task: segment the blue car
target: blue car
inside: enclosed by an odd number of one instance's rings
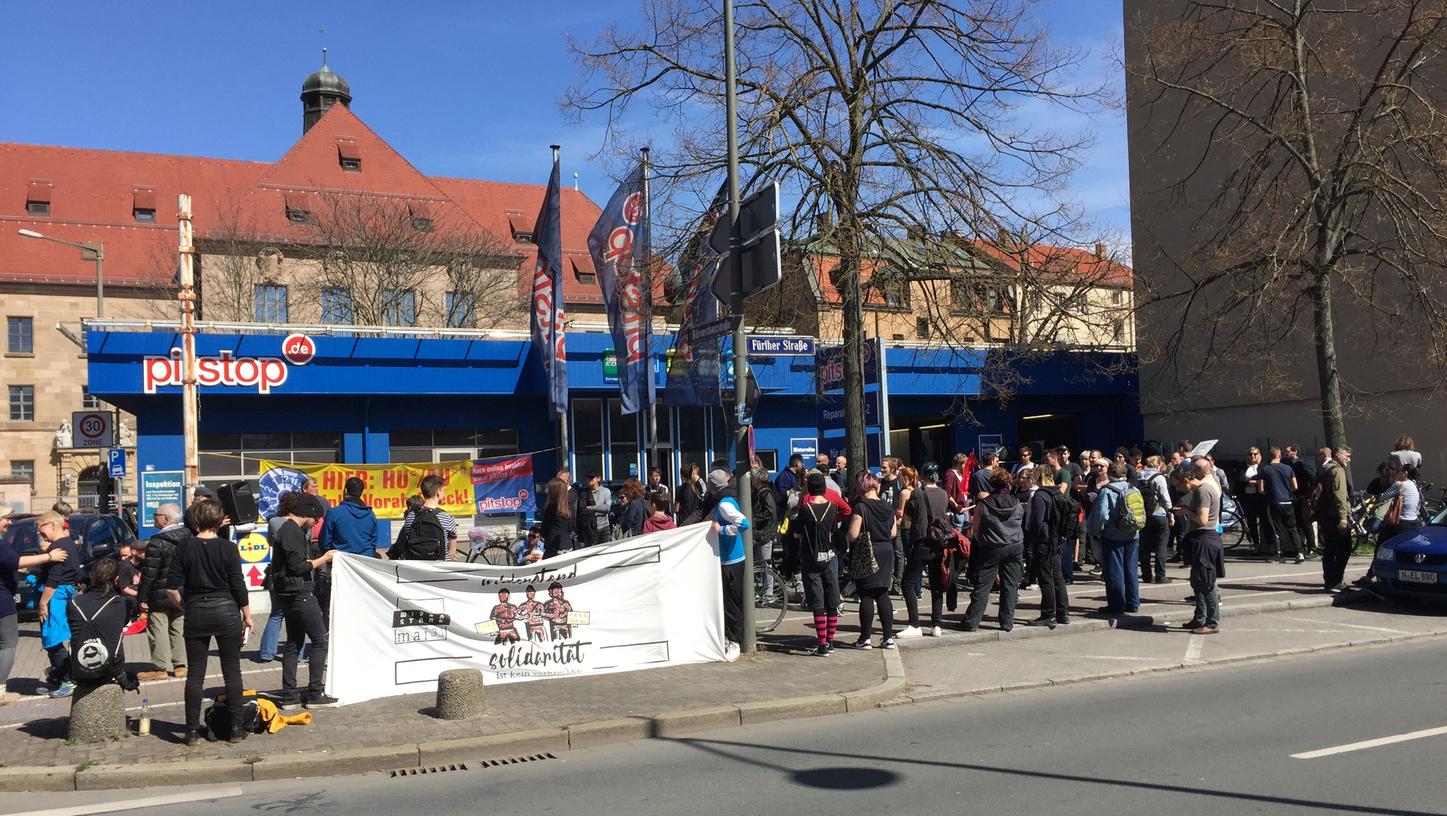
[[[1407,599],[1447,599],[1447,510],[1433,518],[1427,526],[1394,536],[1379,547],[1372,568],[1378,585],[1386,594]]]

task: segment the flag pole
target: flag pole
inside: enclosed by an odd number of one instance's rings
[[[640,152],[643,171],[643,223],[648,226],[644,234],[647,240],[637,257],[642,259],[642,273],[645,289],[643,296],[650,305],[648,324],[642,328],[648,333],[648,359],[644,360],[645,374],[648,378],[647,392],[649,397],[646,409],[647,433],[647,465],[649,469],[657,467],[663,472],[659,460],[657,410],[653,367],[652,332],[652,310],[651,306],[653,287],[651,253],[651,226],[650,147],[643,147]],[[643,480],[647,484],[648,473],[644,473]]]
[[[570,469],[570,444],[568,426],[568,417],[571,405],[565,403],[562,412],[558,418],[559,470]],[[553,317],[550,321],[549,344],[548,354],[553,354],[556,347],[559,332],[565,330],[557,316],[564,314],[562,302],[553,303]],[[550,146],[555,167],[560,165],[560,145],[555,144]],[[562,275],[561,263],[563,259],[557,258],[558,267],[557,274]],[[561,196],[559,190],[559,216],[561,213]],[[565,359],[562,364],[567,365]],[[561,229],[560,223],[557,229]],[[560,286],[557,291],[561,292]]]

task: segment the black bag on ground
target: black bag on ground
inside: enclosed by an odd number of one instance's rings
[[[447,544],[446,534],[440,522],[438,511],[434,508],[423,507],[416,511],[409,529],[404,533],[406,541],[399,540],[401,547],[400,555],[402,560],[442,560],[445,556]]]
[[[207,738],[213,740],[227,740],[231,737],[234,722],[232,709],[226,701],[217,699],[205,711],[203,717]],[[255,698],[249,697],[242,702],[241,727],[248,733],[261,733],[262,727]]]

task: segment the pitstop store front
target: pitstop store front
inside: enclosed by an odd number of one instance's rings
[[[543,371],[528,339],[478,332],[309,335],[288,352],[285,332],[259,328],[248,334],[205,330],[197,336],[200,474],[206,484],[258,479],[258,462],[364,464],[447,461],[534,452],[534,476],[541,482],[558,469],[556,425],[548,409]],[[915,463],[976,449],[992,440],[1102,446],[1140,438],[1140,418],[1133,375],[1073,382],[1071,354],[1038,365],[1007,406],[971,401],[979,426],[950,420],[961,399],[979,394],[978,362],[936,348],[887,348],[877,410],[893,454]],[[137,416],[136,462],[139,473],[181,471],[184,463],[177,331],[94,322],[86,333],[90,393]],[[573,331],[568,337],[570,467],[577,474],[598,473],[611,482],[647,472],[645,414],[623,415],[620,409],[609,334]],[[789,454],[821,449],[813,343],[758,343],[749,358],[762,395],[754,417],[754,449],[771,470],[786,464]],[[670,484],[684,465],[728,457],[732,436],[730,420],[721,409],[659,406],[657,423],[660,463]],[[1031,437],[1043,417],[1062,439]],[[664,355],[659,353],[654,365],[661,391]],[[668,349],[670,338],[659,336],[654,348]]]

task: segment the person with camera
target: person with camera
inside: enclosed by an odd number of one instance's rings
[[[286,634],[282,654],[282,709],[292,709],[301,706],[311,709],[336,706],[339,701],[324,694],[324,681],[328,651],[328,631],[315,591],[315,571],[332,562],[336,550],[330,550],[313,558],[308,533],[325,514],[325,508],[317,497],[298,492],[287,492],[280,498],[278,515],[285,519],[278,529],[272,544],[272,560],[268,566],[266,580],[284,611]],[[308,684],[304,694],[297,689],[296,671],[301,647],[309,639],[311,644],[308,653]]]

